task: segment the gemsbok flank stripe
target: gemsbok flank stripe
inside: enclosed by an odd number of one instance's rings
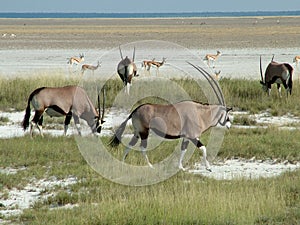
[[[33,129],[35,125],[36,125],[42,137],[43,136],[42,127],[43,119],[43,115],[45,111],[49,116],[54,117],[65,117],[64,126],[64,135],[66,135],[72,116],[78,131],[79,135],[81,135],[80,123],[79,118],[85,120],[90,127],[93,133],[101,133],[102,124],[106,121],[103,120],[104,116],[105,93],[105,89],[102,90],[103,94],[103,101],[102,114],[100,117],[100,97],[98,92],[98,113],[93,105],[90,99],[86,93],[84,89],[78,86],[67,86],[63,87],[42,87],[35,90],[29,96],[25,115],[22,124],[24,131],[25,131],[31,123],[30,132],[31,138],[33,135]],[[35,111],[35,114],[30,124],[29,122],[31,111],[30,105],[32,105]]]
[[[123,82],[125,88],[125,92],[129,95],[130,87],[133,76],[139,76],[137,73],[137,68],[135,62],[134,64],[135,54],[135,47],[133,51],[133,56],[132,60],[128,58],[128,56],[127,55],[124,59],[123,57],[120,45],[119,48],[121,59],[117,67],[117,71],[120,77]]]
[[[182,163],[188,145],[190,141],[203,152],[203,159],[207,170],[210,170],[210,166],[206,156],[206,148],[200,140],[200,135],[211,127],[213,127],[219,124],[228,128],[230,128],[231,124],[228,113],[232,108],[226,108],[224,97],[218,84],[211,75],[201,68],[189,63],[189,64],[195,68],[206,78],[217,97],[219,104],[210,105],[192,101],[183,101],[173,104],[164,105],[162,104],[143,104],[137,107],[117,129],[110,142],[111,147],[115,147],[119,145],[121,141],[121,137],[125,129],[127,123],[131,118],[133,129],[133,136],[124,151],[123,160],[124,161],[132,147],[141,139],[140,149],[148,165],[152,168],[154,167],[150,162],[146,153],[148,135],[150,129],[159,136],[168,139],[174,139],[183,138],[181,146],[181,155],[178,165],[179,169],[185,170]]]
[[[268,92],[269,97],[270,96],[271,90],[271,85],[275,83],[277,84],[277,86],[278,92],[280,97],[282,97],[281,92],[281,84],[284,86],[287,92],[287,96],[292,93],[293,80],[292,79],[293,72],[293,68],[290,64],[286,63],[278,63],[274,61],[273,62],[274,56],[274,54],[271,61],[269,64],[266,69],[265,74],[265,78],[263,78],[262,68],[261,55],[260,58],[260,69],[261,79],[260,84],[261,82],[264,91]]]

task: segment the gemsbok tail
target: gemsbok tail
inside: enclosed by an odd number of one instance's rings
[[[117,147],[121,142],[121,137],[124,131],[127,124],[128,120],[130,120],[132,116],[132,112],[125,121],[120,125],[111,139],[109,144],[110,144],[111,147]]]
[[[30,106],[32,98],[29,98],[28,101],[27,106],[25,111],[25,115],[23,120],[22,123],[22,128],[23,126],[24,131],[28,128],[29,124],[30,114],[31,116],[31,110]],[[30,97],[32,97],[31,95]]]
[[[31,107],[30,109],[31,102],[33,97],[37,94],[43,89],[46,87],[42,87],[40,88],[39,88],[33,91],[30,95],[28,99],[27,106],[25,111],[25,115],[23,120],[22,122],[22,126],[24,130],[24,131],[28,128],[29,124],[29,121],[31,113]]]

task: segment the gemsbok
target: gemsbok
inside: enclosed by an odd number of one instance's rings
[[[71,68],[74,64],[77,65],[84,61],[84,54],[82,53],[83,54],[79,54],[79,58],[75,57],[68,58],[68,59],[67,63],[71,65],[70,66]]]
[[[135,47],[133,51],[133,56],[132,60],[128,58],[128,56],[127,55],[124,59],[122,53],[120,46],[119,48],[120,52],[121,60],[118,64],[117,69],[118,74],[123,82],[125,88],[125,92],[129,95],[130,87],[133,76],[139,76],[137,73],[137,68],[135,62],[134,64],[135,54]]]
[[[96,66],[88,64],[83,64],[81,68],[82,76],[86,70],[91,70],[94,76],[94,71],[98,69],[101,65],[102,64],[98,61]]]
[[[147,143],[150,129],[159,136],[168,139],[174,139],[183,138],[181,146],[181,153],[178,165],[179,169],[185,170],[182,163],[188,145],[190,141],[203,152],[203,159],[207,170],[210,170],[210,166],[206,154],[206,148],[200,140],[200,135],[211,127],[213,127],[219,124],[228,128],[230,128],[231,124],[228,113],[232,108],[226,108],[224,97],[218,84],[211,75],[201,68],[190,64],[200,72],[208,81],[217,97],[219,104],[204,104],[194,101],[183,101],[173,104],[163,105],[165,104],[143,104],[137,107],[117,129],[109,144],[113,147],[118,146],[121,141],[121,137],[125,129],[127,123],[131,118],[133,129],[133,136],[124,151],[123,160],[124,162],[132,147],[141,139],[140,149],[148,165],[153,168],[146,153]]]
[[[218,58],[221,54],[221,53],[218,49],[217,54],[206,54],[204,58],[203,59],[205,62],[206,60],[209,67],[210,67],[210,62],[213,62],[213,69],[214,67],[214,63]]]
[[[271,93],[271,85],[275,83],[277,84],[277,86],[278,92],[280,97],[282,97],[281,92],[281,84],[284,86],[287,92],[287,97],[289,92],[290,96],[292,92],[293,80],[292,76],[293,74],[293,68],[290,64],[286,63],[278,63],[274,61],[273,62],[274,55],[271,61],[267,67],[265,73],[265,77],[263,78],[262,68],[261,55],[260,57],[260,69],[261,79],[260,84],[261,82],[264,91],[268,92],[269,97]]]
[[[22,124],[24,131],[30,126],[30,134],[32,138],[34,126],[35,124],[39,131],[41,136],[43,136],[42,126],[43,120],[43,115],[45,112],[51,117],[65,117],[64,126],[64,135],[66,135],[72,116],[73,118],[79,135],[81,135],[81,131],[79,118],[85,120],[91,129],[93,133],[100,133],[102,127],[104,115],[105,93],[103,88],[103,100],[102,114],[100,117],[100,97],[98,92],[98,113],[93,105],[90,99],[86,93],[84,89],[78,86],[67,86],[63,87],[42,87],[35,90],[31,93],[28,99],[27,106],[24,118]],[[30,124],[31,104],[35,110],[35,114]]]

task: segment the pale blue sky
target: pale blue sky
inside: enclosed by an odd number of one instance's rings
[[[289,11],[300,10],[300,0],[245,0],[185,0],[146,0],[148,1],[140,0],[61,0],[0,0],[1,7],[0,8],[0,12],[86,12],[109,13],[113,12],[117,13],[140,12],[203,12],[220,11],[224,12],[233,11]]]

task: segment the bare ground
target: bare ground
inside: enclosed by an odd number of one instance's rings
[[[157,19],[0,19],[0,34],[16,34],[16,38],[11,38],[9,35],[0,39],[0,49],[66,49],[79,48],[100,49],[113,47],[130,42],[145,40],[161,40],[173,42],[188,48],[212,49],[229,48],[300,48],[300,17],[247,17],[245,18],[179,18]]]

